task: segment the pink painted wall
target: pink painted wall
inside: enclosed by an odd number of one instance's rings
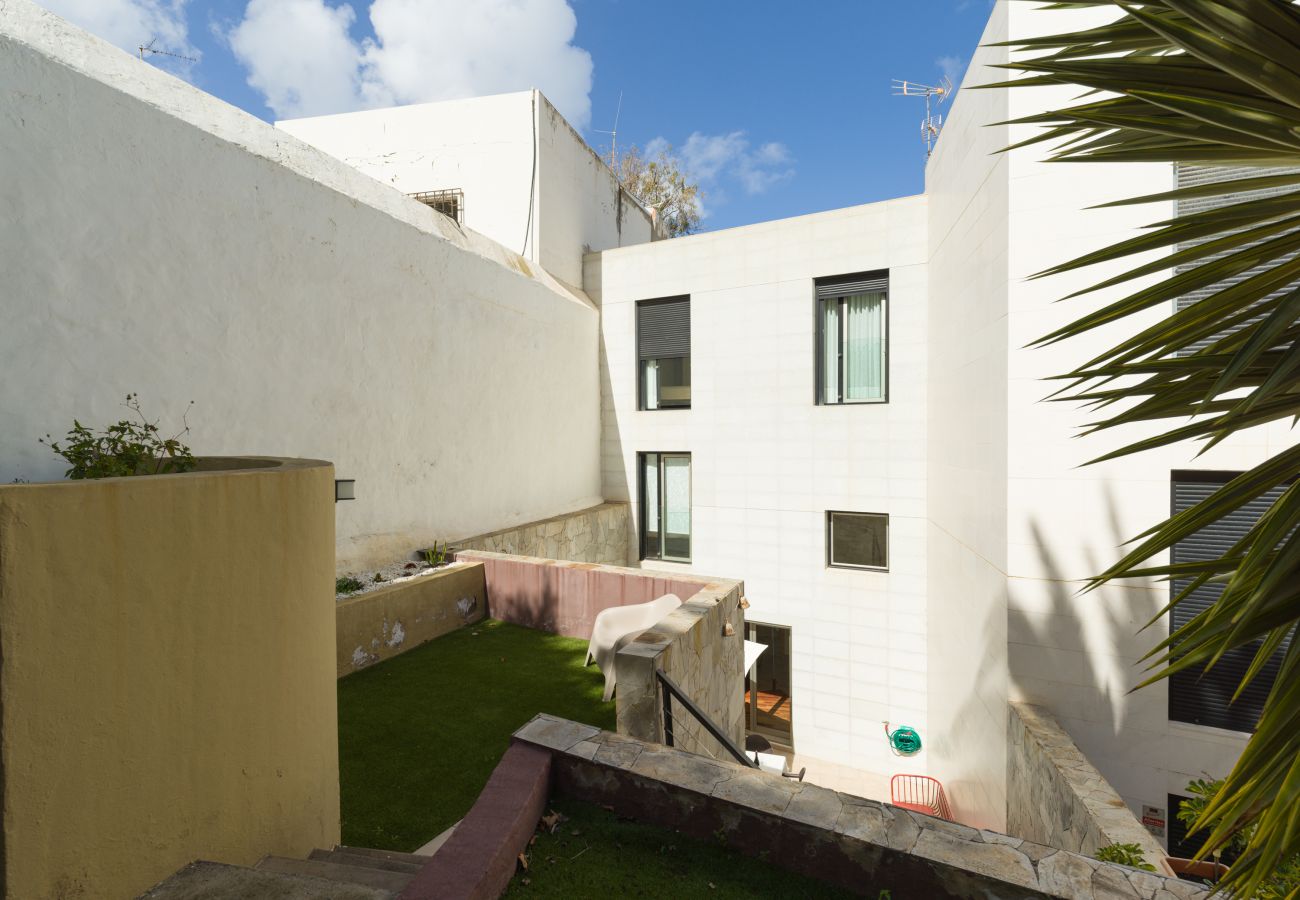
[[[685,602],[705,587],[706,581],[619,567],[498,554],[480,551],[459,551],[456,558],[484,563],[488,615],[495,619],[570,637],[589,639],[596,614],[607,608],[648,602],[669,593],[675,594]]]

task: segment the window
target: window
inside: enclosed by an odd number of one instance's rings
[[[747,730],[760,733],[788,745],[792,743],[792,654],[791,629],[787,627],[755,623],[746,623],[747,640],[766,646],[746,676],[745,689],[745,703]]]
[[[1256,642],[1229,652],[1208,670],[1193,668],[1176,673],[1169,678],[1169,720],[1246,732],[1254,732],[1267,696],[1275,681],[1289,639],[1275,653],[1236,701],[1232,699],[1260,644]],[[1175,564],[1196,562],[1223,556],[1244,536],[1286,488],[1279,486],[1243,506],[1225,518],[1207,526],[1172,546],[1171,561]],[[1178,513],[1205,499],[1234,477],[1236,473],[1196,472],[1173,472],[1172,481],[1172,512]],[[1212,605],[1223,592],[1222,584],[1205,584],[1197,588],[1170,612],[1170,628],[1172,632]],[[1171,583],[1171,598],[1189,585],[1188,579],[1173,579]]]
[[[638,302],[637,307],[638,387],[638,408],[642,410],[689,408],[691,404],[690,315],[690,297],[672,298]]]
[[[831,511],[827,513],[827,532],[828,566],[835,567],[886,570],[888,563],[888,518],[887,514]]]
[[[421,192],[410,195],[415,199],[454,220],[459,224],[463,224],[464,202],[464,195],[462,190],[456,189]]]
[[[640,520],[642,540],[641,558],[689,562],[691,557],[691,480],[690,455],[677,453],[642,453],[640,457]]]
[[[875,273],[816,280],[817,375],[817,402],[822,405],[887,401],[887,313],[888,273]]]

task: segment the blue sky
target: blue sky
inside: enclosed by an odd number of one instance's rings
[[[668,142],[676,146],[703,182],[707,230],[917,193],[923,188],[922,101],[890,96],[892,77],[935,83],[946,70],[957,81],[979,41],[991,0],[804,0],[713,0],[351,0],[43,0],[44,5],[126,48],[152,38],[156,47],[197,57],[194,64],[154,55],[153,62],[182,74],[201,88],[264,119],[539,86],[598,149],[608,144],[608,135],[622,91],[619,144]]]

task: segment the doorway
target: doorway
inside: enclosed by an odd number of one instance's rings
[[[757,733],[792,749],[792,654],[791,631],[788,627],[758,623],[746,623],[747,639],[767,646],[746,676],[745,687],[746,722],[748,731]]]

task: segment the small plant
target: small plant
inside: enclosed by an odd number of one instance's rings
[[[1113,843],[1097,850],[1094,856],[1097,860],[1125,865],[1145,871],[1155,871],[1155,866],[1147,862],[1139,845],[1135,843]]]
[[[359,580],[352,576],[343,576],[336,578],[336,594],[351,594],[362,590],[364,586]]]
[[[436,540],[432,548],[421,551],[423,557],[427,565],[432,568],[437,568],[447,563],[447,552],[448,546],[445,542],[440,549]]]
[[[134,419],[124,419],[96,433],[77,421],[62,441],[53,439],[49,434],[39,440],[72,465],[64,474],[74,480],[185,472],[195,469],[196,461],[189,447],[180,442],[180,438],[189,432],[188,407],[182,418],[182,430],[168,439],[162,437],[156,421],[150,422],[141,409],[137,394],[127,394],[123,404],[134,414]]]
[[[372,581],[375,583],[381,583],[386,580],[382,574],[378,572],[376,572],[373,577]]]

